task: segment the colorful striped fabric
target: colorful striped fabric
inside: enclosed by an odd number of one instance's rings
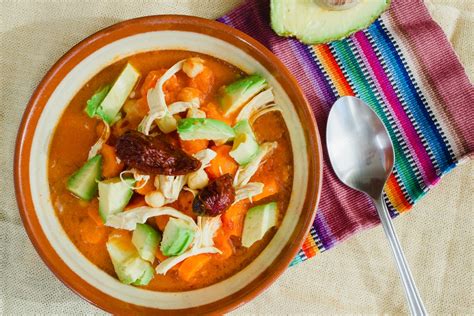
[[[474,89],[441,29],[431,18],[422,1],[393,1],[390,9],[366,30],[360,31],[347,39],[322,45],[310,46],[302,44],[296,40],[278,37],[269,26],[269,1],[252,0],[218,20],[250,35],[268,47],[286,66],[299,82],[313,110],[324,145],[326,121],[331,106],[339,96],[354,95],[363,99],[373,108],[386,125],[395,147],[396,167],[385,188],[385,201],[393,216],[408,211],[441,177],[466,158],[471,157],[474,150]],[[346,187],[339,182],[325,157],[321,199],[316,218],[309,235],[292,264],[298,263],[332,247],[360,230],[369,228],[379,223],[374,207],[367,196]]]

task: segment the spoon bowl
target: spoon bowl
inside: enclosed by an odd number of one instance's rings
[[[338,99],[332,108],[328,118],[327,135],[327,147],[332,166],[339,179],[351,188],[367,193],[374,198],[378,198],[381,194],[385,183],[393,168],[394,162],[394,151],[389,135],[381,121],[373,110],[358,98],[347,96]]]
[[[392,171],[394,164],[394,156],[393,145],[386,129],[382,122],[373,110],[364,102],[356,97],[346,96],[337,100],[330,111],[327,126],[327,147],[331,164],[338,178],[349,187],[367,194],[372,198],[395,259],[404,288],[410,311],[412,315],[426,315],[426,311],[417,289],[393,226],[391,218],[383,199],[383,190],[385,183]]]

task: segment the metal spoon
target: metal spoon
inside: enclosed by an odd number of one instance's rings
[[[340,180],[345,184],[354,189],[368,194],[372,199],[375,205],[385,233],[391,247],[401,278],[412,315],[427,315],[426,311],[417,289],[393,226],[391,218],[383,200],[382,194],[384,185],[392,171],[394,163],[394,155],[393,146],[386,130],[380,119],[366,103],[355,97],[346,96],[337,100],[331,109],[328,120],[326,137],[329,156],[333,169]]]

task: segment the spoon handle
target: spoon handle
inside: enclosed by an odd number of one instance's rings
[[[405,291],[406,297],[408,301],[411,315],[427,315],[427,312],[421,299],[410,270],[397,236],[388,210],[383,202],[382,197],[378,199],[373,199],[385,233],[387,237],[393,253]]]

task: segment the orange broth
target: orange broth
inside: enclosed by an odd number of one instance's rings
[[[104,85],[113,83],[127,62],[131,63],[143,75],[135,92],[134,98],[140,97],[139,89],[148,73],[153,70],[167,69],[181,59],[198,56],[204,60],[206,66],[212,71],[213,79],[207,85],[191,84],[202,90],[208,90],[201,104],[203,106],[211,102],[217,105],[216,95],[219,88],[234,81],[245,73],[234,66],[209,56],[185,51],[157,51],[138,54],[112,64],[95,75],[74,97],[64,112],[56,128],[51,144],[49,158],[49,182],[52,200],[58,217],[69,238],[85,257],[101,269],[115,277],[115,273],[106,248],[107,238],[112,229],[101,224],[89,214],[98,211],[98,201],[96,197],[90,202],[82,201],[71,194],[66,188],[67,178],[86,162],[89,150],[98,137],[99,120],[88,117],[84,110],[87,101],[95,91]],[[266,160],[265,164],[261,166],[252,181],[264,181],[271,178],[277,183],[278,193],[260,200],[252,205],[249,201],[245,202],[248,207],[277,200],[280,212],[280,221],[286,211],[291,191],[293,172],[293,161],[287,128],[280,112],[271,112],[261,117],[254,123],[253,128],[259,142],[274,141],[278,142],[278,147]],[[273,228],[265,237],[248,249],[241,246],[239,237],[232,236],[230,240],[234,248],[233,255],[224,259],[219,255],[212,255],[191,281],[183,281],[178,274],[178,268],[173,268],[165,275],[155,275],[153,279],[145,288],[158,291],[183,291],[205,287],[229,277],[237,272],[254,260],[270,241],[277,229]],[[170,92],[170,98],[173,102],[180,90],[191,83],[178,74],[178,83],[175,90]],[[151,218],[146,222],[156,228],[155,219]],[[137,192],[132,200],[139,199]],[[188,216],[190,211],[182,209]],[[110,142],[114,142],[113,136]]]

